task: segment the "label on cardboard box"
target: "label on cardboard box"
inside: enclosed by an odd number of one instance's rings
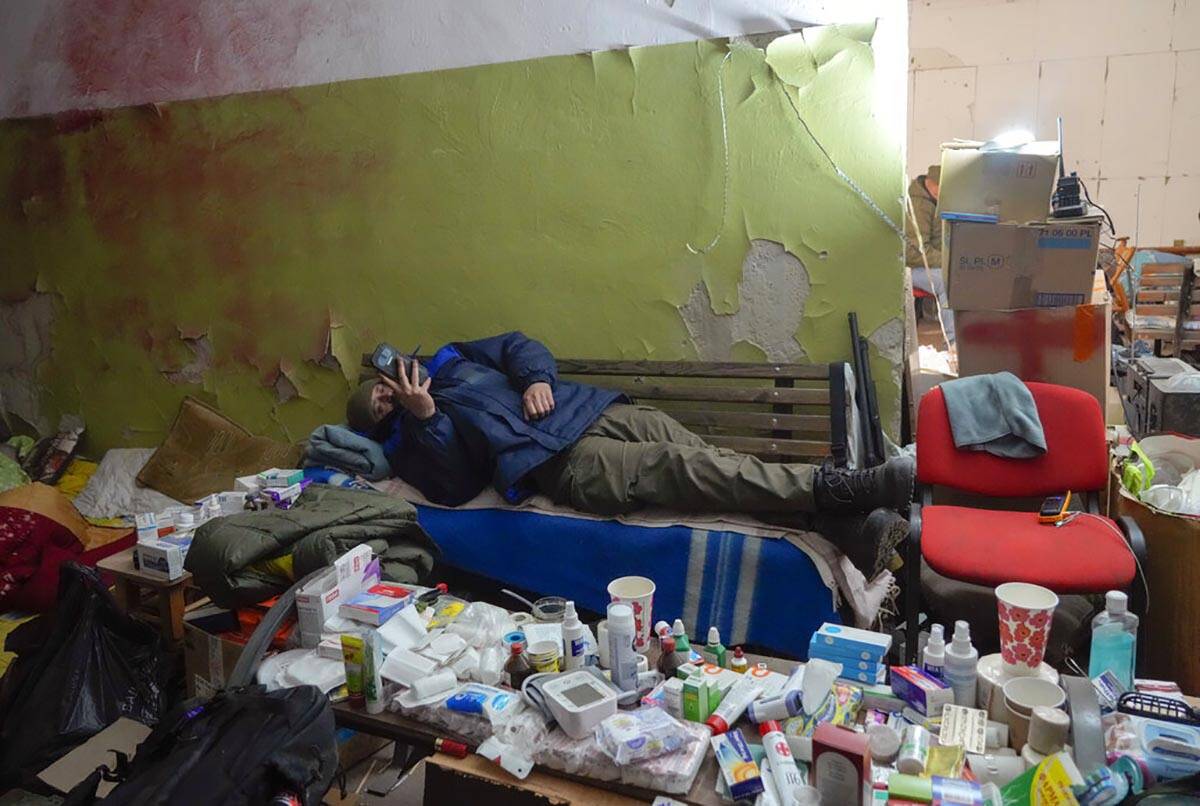
[[[1054,307],[1087,303],[1091,296],[1099,242],[1099,220],[1079,219],[1074,221],[1035,223],[1026,225],[949,222],[946,228],[946,247],[947,291],[950,308],[957,310],[999,310]]]

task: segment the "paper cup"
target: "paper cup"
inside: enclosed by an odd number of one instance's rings
[[[999,628],[1001,655],[1005,670],[1011,676],[1028,676],[1036,674],[1043,660],[1054,611],[1059,601],[1056,594],[1044,587],[1028,583],[1012,582],[1000,585],[994,590],[998,600]]]
[[[1066,696],[1064,691],[1057,685],[1041,678],[1031,677],[1019,677],[1009,681],[1003,686],[1004,699],[1007,712],[1007,721],[1010,728],[1010,743],[1015,750],[1026,744],[1030,726],[1031,713],[1035,707],[1044,706],[1052,708],[1060,708],[1065,702]]]
[[[627,576],[612,580],[607,587],[611,602],[629,604],[633,610],[635,625],[635,639],[634,646],[636,651],[643,652],[649,647],[652,622],[653,598],[656,588],[653,580],[640,576]]]

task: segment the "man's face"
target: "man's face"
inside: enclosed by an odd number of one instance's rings
[[[376,423],[380,422],[393,411],[395,405],[390,388],[382,382],[377,382],[372,389],[370,408],[373,419]]]
[[[930,177],[926,177],[926,185],[931,195],[935,200],[939,198],[939,191],[940,187],[938,181]]]

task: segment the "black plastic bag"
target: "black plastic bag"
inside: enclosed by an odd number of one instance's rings
[[[5,648],[19,655],[0,681],[0,791],[27,779],[122,716],[153,726],[165,710],[168,664],[157,630],[122,613],[95,569],[70,561],[61,566],[58,604],[53,612],[22,625],[9,634]]]
[[[224,806],[257,806],[284,792],[293,795],[305,806],[319,806],[338,769],[335,722],[328,696],[313,686],[301,686],[269,692],[259,685],[221,690],[210,700],[192,699],[173,708],[137,749],[132,762],[114,776],[124,780],[101,801],[93,799],[100,777],[95,773],[70,792],[63,806],[84,806],[99,802],[111,806],[204,806],[218,803]]]

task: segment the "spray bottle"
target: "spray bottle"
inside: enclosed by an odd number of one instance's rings
[[[955,705],[975,708],[978,673],[978,650],[971,644],[969,624],[963,620],[957,620],[955,624],[955,628],[952,642],[944,648],[945,657],[944,680],[953,689]]]
[[[587,650],[586,628],[578,618],[574,601],[567,601],[565,605],[564,618],[562,626],[562,635],[564,650],[562,671],[570,671],[581,668],[585,665]]]
[[[930,634],[922,655],[922,668],[929,675],[939,680],[944,680],[945,662],[945,648],[944,631],[942,625],[936,624],[931,627]]]

